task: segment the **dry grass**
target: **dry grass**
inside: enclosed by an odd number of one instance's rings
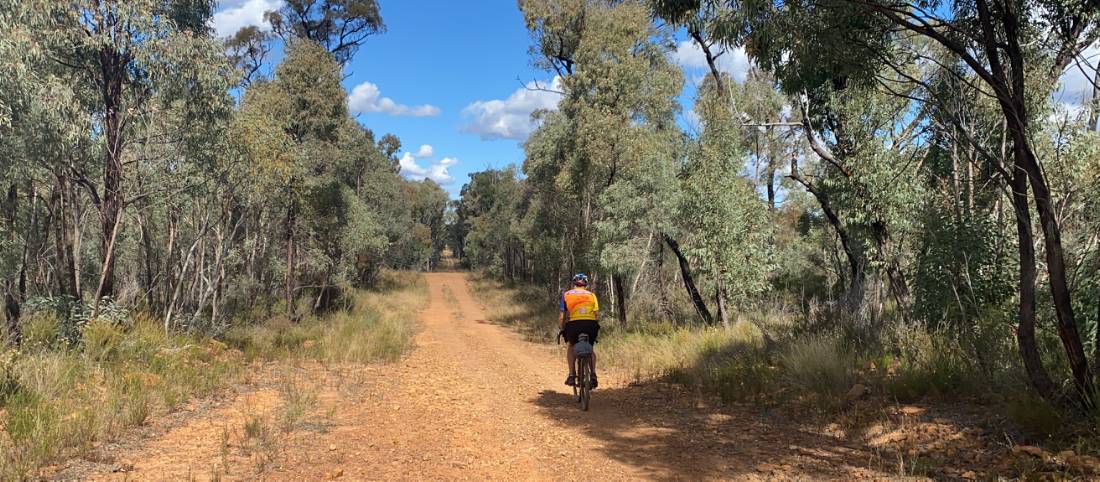
[[[557,325],[558,313],[555,302],[546,291],[529,285],[503,286],[498,281],[486,278],[472,277],[473,293],[483,305],[492,309],[488,311],[491,322],[516,329],[526,340],[538,342],[554,342],[558,329]]]
[[[112,439],[131,427],[144,424],[154,412],[171,410],[191,397],[209,394],[238,375],[243,367],[240,356],[213,339],[192,335],[166,335],[157,320],[140,315],[131,318],[132,326],[125,327],[105,322],[94,322],[84,328],[85,349],[59,347],[43,330],[19,353],[12,352],[0,357],[0,379],[7,380],[7,387],[0,395],[0,425],[0,480],[33,478],[36,469],[58,458],[78,455],[90,449],[95,442]],[[32,318],[27,325],[40,327],[47,324]]]
[[[0,480],[34,479],[41,467],[57,460],[84,454],[96,443],[114,439],[128,429],[143,424],[158,413],[170,411],[191,398],[209,395],[245,374],[248,358],[312,359],[333,364],[397,359],[405,352],[415,331],[416,312],[427,300],[427,291],[421,275],[414,273],[387,273],[380,291],[356,291],[351,309],[292,324],[277,320],[232,329],[225,339],[235,350],[218,340],[195,334],[165,334],[160,321],[144,315],[135,315],[121,325],[99,320],[82,328],[82,345],[69,348],[58,335],[60,323],[51,315],[33,315],[24,320],[24,343],[20,352],[0,350]],[[316,399],[316,388],[299,380],[287,379],[280,388],[286,403],[278,417],[250,420],[243,428],[262,462],[271,460],[275,428],[289,431],[302,424]]]
[[[358,363],[396,360],[407,350],[415,333],[417,312],[427,303],[427,289],[422,277],[415,273],[390,272],[384,275],[383,289],[376,291],[359,290],[353,294],[350,309],[315,317],[308,317],[297,324],[283,318],[276,318],[263,323],[232,327],[224,337],[229,344],[242,350],[249,358],[270,359],[302,358],[321,361],[329,364]]]

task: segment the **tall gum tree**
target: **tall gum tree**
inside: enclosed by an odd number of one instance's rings
[[[209,36],[206,24],[212,13],[213,3],[206,1],[181,2],[164,0],[83,0],[62,2],[42,1],[19,2],[15,8],[23,12],[23,22],[35,46],[51,64],[39,66],[70,82],[74,91],[90,94],[79,96],[83,116],[91,120],[90,144],[81,148],[87,152],[96,152],[97,166],[74,166],[61,174],[85,191],[99,211],[100,251],[101,269],[96,289],[96,300],[116,295],[116,247],[126,207],[142,194],[133,192],[128,182],[136,161],[130,154],[137,132],[165,107],[178,100],[193,110],[216,109],[226,98],[224,87],[229,77],[219,43]]]

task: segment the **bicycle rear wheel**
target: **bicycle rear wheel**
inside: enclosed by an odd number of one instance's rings
[[[579,401],[582,411],[587,411],[589,407],[591,390],[591,357],[584,357],[579,360],[578,375],[578,385],[580,386],[579,393],[580,391]]]
[[[572,386],[574,399],[578,404],[581,400],[581,381],[582,379],[579,371],[583,365],[581,357],[577,357],[574,361],[574,373],[577,375]]]

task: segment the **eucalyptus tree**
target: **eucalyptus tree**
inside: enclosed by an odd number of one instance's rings
[[[1032,215],[1036,214],[1041,228],[1047,281],[1058,332],[1080,400],[1091,403],[1094,381],[1082,340],[1069,280],[1062,225],[1051,186],[1038,145],[1046,141],[1038,134],[1057,78],[1073,64],[1083,62],[1082,53],[1100,37],[1100,4],[1082,0],[1053,1],[981,0],[961,2],[904,2],[868,0],[820,0],[805,2],[737,2],[737,14],[720,20],[726,41],[746,45],[750,54],[784,80],[784,88],[794,92],[809,90],[832,79],[877,83],[886,88],[909,82],[907,89],[893,93],[937,110],[954,113],[935,96],[913,95],[914,85],[930,93],[928,74],[939,70],[972,86],[999,111],[1008,148],[1001,156],[982,149],[980,160],[999,174],[1000,181],[1007,187],[1016,225],[1019,270],[1017,342],[1032,385],[1048,400],[1056,395],[1041,360],[1035,340],[1037,268]],[[655,0],[655,10],[665,17],[682,18],[711,5],[734,5],[727,0]],[[976,147],[983,147],[964,133],[961,140]],[[885,68],[893,71],[894,81],[883,81]],[[948,115],[954,126],[965,132],[955,115]],[[909,70],[912,65],[931,67],[920,73]]]
[[[385,27],[377,0],[286,0],[279,9],[265,13],[265,17],[275,31],[286,43],[296,39],[306,39],[322,45],[342,67],[347,64],[361,45],[371,36],[385,32]]]
[[[228,58],[240,71],[240,85],[246,87],[263,75],[262,70],[272,49],[270,42],[271,34],[262,30],[256,26],[246,26],[224,40]]]
[[[456,242],[465,262],[472,268],[486,270],[493,275],[503,277],[511,281],[526,274],[523,242],[515,222],[523,192],[523,183],[518,179],[515,167],[499,170],[492,169],[471,174],[470,182],[462,186],[460,199],[456,208],[456,221],[460,230]]]
[[[1037,149],[1035,135],[1041,123],[1043,108],[1059,76],[1073,64],[1082,61],[1081,56],[1100,36],[1100,3],[1074,0],[1024,2],[1009,0],[977,0],[972,3],[943,2],[930,8],[920,4],[851,0],[852,5],[903,30],[927,39],[946,50],[975,77],[983,92],[997,102],[1011,145],[1011,168],[1005,177],[1011,177],[1012,200],[1017,220],[1021,284],[1019,337],[1027,368],[1037,389],[1046,397],[1051,398],[1051,387],[1040,381],[1045,375],[1034,352],[1035,299],[1032,286],[1035,281],[1035,257],[1032,242],[1030,203],[1034,203],[1041,228],[1048,283],[1059,333],[1079,396],[1089,405],[1094,390],[1093,369],[1086,357],[1071,292],[1062,235],[1063,227],[1057,212],[1059,201],[1052,196],[1051,183]],[[1100,365],[1100,350],[1096,350],[1094,364]],[[918,52],[908,52],[911,56],[922,58]]]
[[[85,116],[92,120],[90,149],[98,151],[100,179],[90,170],[74,170],[72,179],[87,192],[100,213],[101,272],[96,296],[112,296],[115,291],[116,244],[126,207],[136,194],[126,182],[132,162],[128,152],[138,131],[164,106],[178,100],[192,112],[215,108],[227,97],[223,85],[228,78],[219,44],[206,35],[206,21],[212,13],[213,2],[189,2],[185,5],[165,0],[120,1],[22,2],[16,7],[32,13],[24,16],[34,43],[53,64],[42,68],[54,69],[82,93],[96,93],[79,97]]]
[[[239,122],[245,131],[252,161],[283,205],[284,240],[285,246],[284,295],[288,316],[295,318],[295,301],[298,291],[298,276],[301,212],[303,200],[330,169],[328,160],[332,157],[347,115],[346,93],[340,83],[341,77],[339,65],[320,44],[305,39],[291,43],[285,59],[276,67],[272,81],[253,84],[244,95]]]
[[[645,205],[625,206],[619,202],[631,183],[648,181],[645,177],[659,171],[671,172],[676,159],[675,146],[681,142],[674,115],[678,106],[675,99],[682,87],[682,74],[668,59],[669,43],[667,32],[654,27],[642,2],[551,1],[535,0],[520,2],[535,42],[532,49],[538,65],[555,70],[561,77],[563,96],[558,111],[545,114],[542,127],[528,140],[524,169],[537,199],[528,215],[541,216],[549,210],[554,219],[562,219],[562,260],[568,270],[584,269],[608,275],[597,277],[608,289],[611,309],[621,321],[626,321],[627,287],[626,275],[635,273],[645,264],[627,247],[654,237],[657,225],[646,223],[661,217],[636,212]],[[646,194],[659,204],[670,198],[669,188]]]
[[[772,270],[773,221],[767,206],[757,193],[753,182],[740,175],[745,158],[739,145],[742,129],[736,119],[728,95],[718,91],[718,83],[709,78],[700,91],[694,110],[699,114],[703,129],[698,140],[694,142],[684,176],[683,213],[691,247],[689,251],[704,270],[713,273],[719,318],[728,327],[731,308],[726,305],[731,301],[742,308],[756,295],[766,290]]]

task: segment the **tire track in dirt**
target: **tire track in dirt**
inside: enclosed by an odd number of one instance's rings
[[[398,364],[329,368],[314,364],[285,368],[292,375],[309,383],[317,393],[309,422],[288,433],[275,432],[273,446],[260,446],[242,428],[251,419],[272,418],[284,403],[278,390],[265,388],[240,395],[220,407],[110,456],[121,463],[103,464],[75,477],[97,480],[319,480],[454,480],[671,480],[738,479],[743,480],[887,478],[891,475],[865,468],[874,456],[866,450],[744,407],[715,408],[667,384],[630,385],[614,373],[602,371],[601,388],[594,392],[591,412],[580,412],[563,383],[564,367],[562,348],[526,342],[509,329],[488,323],[485,309],[473,297],[465,272],[427,273],[430,303],[419,316],[421,328],[410,354]]]

